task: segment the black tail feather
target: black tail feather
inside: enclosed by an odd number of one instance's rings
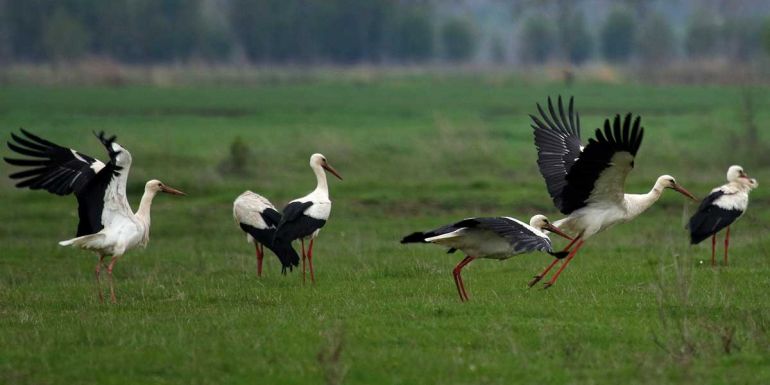
[[[426,234],[422,232],[415,232],[406,236],[400,241],[402,244],[411,243],[426,243],[425,238],[426,240]]]
[[[558,259],[562,259],[569,255],[569,251],[560,251],[558,252],[550,252],[548,253]]]
[[[289,241],[282,243],[274,243],[268,246],[276,255],[280,261],[282,265],[282,273],[286,275],[286,269],[292,271],[293,267],[298,266],[300,259],[298,254]]]

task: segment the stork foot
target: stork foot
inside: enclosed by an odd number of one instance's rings
[[[543,276],[537,275],[538,276],[534,276],[534,278],[528,283],[528,287],[531,288],[541,280],[542,280]]]
[[[543,286],[543,288],[544,290],[549,288],[554,285],[552,284],[554,283],[549,282],[546,282]]]

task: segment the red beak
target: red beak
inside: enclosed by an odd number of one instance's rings
[[[172,195],[186,196],[187,194],[181,191],[165,185],[161,185],[161,191]]]
[[[332,166],[328,165],[328,163],[324,163],[322,166],[323,168],[331,173],[338,178],[338,179],[343,180],[343,179],[339,174]]]
[[[547,223],[543,228],[547,230],[555,233],[569,240],[573,240],[573,238],[568,235],[561,230],[557,227],[549,223]]]
[[[680,193],[697,202],[698,200],[695,196],[685,189],[676,183],[672,188],[676,191]]]

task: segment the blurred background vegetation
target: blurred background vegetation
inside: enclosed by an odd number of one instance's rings
[[[131,80],[121,69],[149,64],[177,67],[285,67],[289,68],[367,66],[379,67],[458,66],[486,69],[496,67],[530,70],[545,65],[557,68],[567,76],[585,72],[610,78],[620,69],[641,80],[691,82],[756,82],[770,78],[766,69],[770,55],[770,2],[759,0],[466,0],[444,1],[414,0],[114,0],[0,0],[0,65],[5,83],[18,80],[19,67],[49,66],[50,71],[76,68],[100,75],[103,82],[119,83]]]

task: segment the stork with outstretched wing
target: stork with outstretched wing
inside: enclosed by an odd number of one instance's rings
[[[75,238],[59,242],[63,246],[73,246],[93,251],[100,256],[95,269],[97,285],[100,281],[100,273],[105,257],[112,256],[106,270],[109,277],[111,301],[116,302],[112,270],[117,260],[129,250],[138,246],[146,246],[149,241],[150,221],[150,212],[153,199],[158,192],[180,195],[186,194],[157,180],[150,180],[146,184],[137,213],[132,212],[126,196],[126,182],[132,160],[131,153],[115,142],[116,136],[106,137],[103,132],[96,135],[107,150],[110,160],[106,164],[92,157],[54,143],[21,129],[21,135],[11,134],[12,140],[7,143],[10,149],[25,158],[4,158],[7,163],[28,169],[9,175],[13,179],[19,180],[15,187],[36,190],[42,189],[58,195],[74,194],[78,202],[79,222]],[[99,287],[98,298],[103,302],[102,291]]]

